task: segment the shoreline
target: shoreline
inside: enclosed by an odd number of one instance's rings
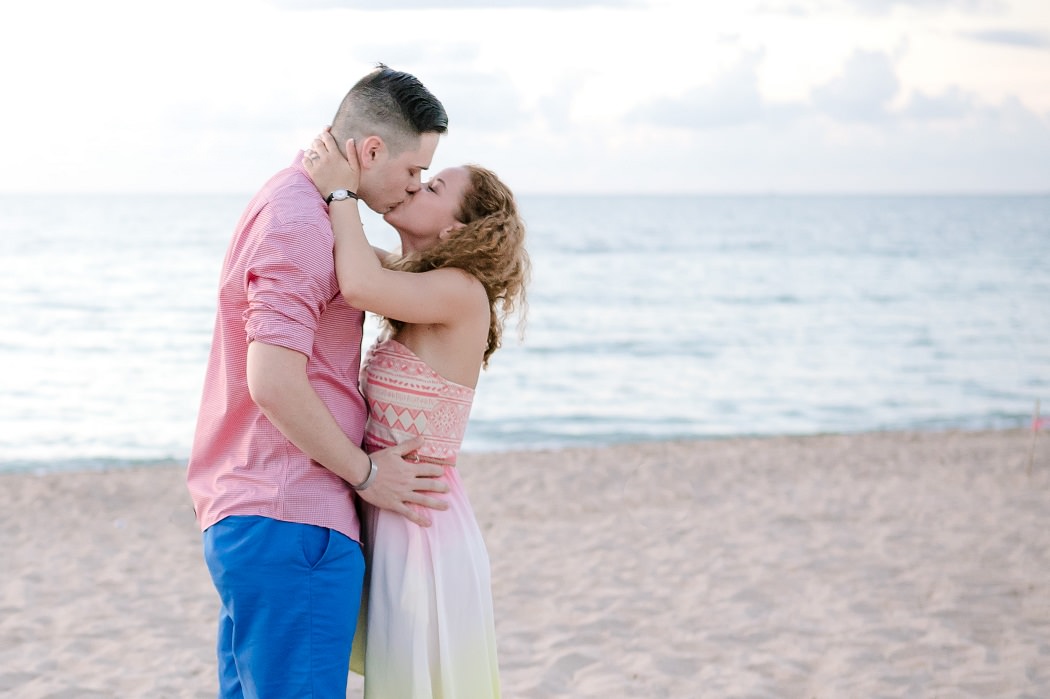
[[[977,426],[958,424],[877,428],[848,431],[830,431],[787,433],[745,433],[641,437],[610,441],[604,440],[572,442],[531,447],[513,446],[503,449],[469,448],[461,450],[462,455],[497,458],[502,455],[523,456],[540,453],[580,450],[599,450],[611,448],[640,448],[648,445],[668,443],[673,444],[691,443],[702,444],[744,440],[808,439],[870,435],[911,435],[992,434],[1026,432],[1030,434],[1034,416],[1024,418],[1005,420],[1000,424],[981,424]],[[186,467],[186,458],[169,456],[151,457],[90,457],[75,459],[14,459],[0,462],[0,478],[10,475],[43,475],[88,472],[94,473],[144,468]],[[1045,432],[1050,439],[1050,419],[1044,414],[1039,419],[1040,427],[1038,434]]]
[[[748,695],[826,697],[887,695],[1005,697],[1050,695],[1050,434],[1036,433],[1031,472],[1027,472],[1032,430],[957,431],[947,430],[636,442],[598,447],[462,454],[459,465],[490,552],[502,681],[506,697],[679,697]],[[0,598],[0,691],[23,697],[213,697],[215,692],[213,646],[217,601],[203,562],[181,462],[95,470],[0,473],[0,548],[7,557]]]

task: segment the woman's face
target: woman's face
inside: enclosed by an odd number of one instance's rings
[[[398,206],[384,215],[384,220],[399,232],[405,252],[424,250],[437,243],[442,233],[461,225],[456,218],[470,181],[469,171],[464,167],[453,167],[442,170]]]

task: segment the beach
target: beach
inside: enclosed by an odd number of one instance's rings
[[[889,697],[1050,697],[1050,433],[1008,431],[885,433],[651,442],[595,448],[462,454],[460,467],[490,551],[504,697],[783,697],[796,698]],[[0,603],[0,693],[21,699],[75,697],[214,697],[214,637],[218,601],[206,570],[181,463],[156,466],[62,473],[0,474],[0,548],[4,556]],[[360,679],[354,677],[348,697],[360,697]]]

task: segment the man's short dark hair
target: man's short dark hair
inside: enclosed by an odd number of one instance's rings
[[[431,132],[442,134],[447,131],[448,117],[443,105],[414,75],[392,69],[380,62],[374,70],[359,80],[345,96],[332,122],[333,132],[340,144],[348,138],[361,139],[373,134],[381,136],[395,152],[409,147],[421,134]]]

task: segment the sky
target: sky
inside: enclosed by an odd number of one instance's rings
[[[606,0],[441,0],[353,2],[330,0],[181,0],[172,4],[139,0],[11,0],[0,11],[0,53],[5,107],[0,112],[1,192],[251,193],[327,124],[347,89],[378,62],[416,74],[446,105],[451,127],[439,145],[433,169],[474,161],[493,169],[519,193],[552,194],[917,193],[1050,192],[1050,3],[1045,0]]]

